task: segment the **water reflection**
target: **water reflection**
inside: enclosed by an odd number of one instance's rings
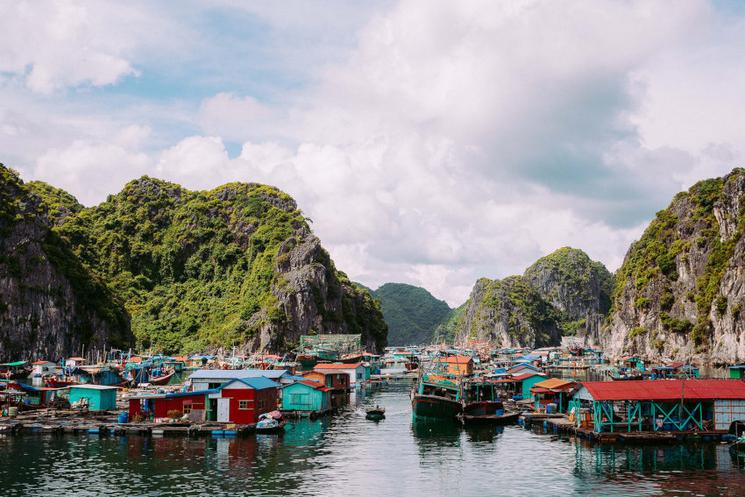
[[[408,393],[409,383],[362,391],[355,396],[355,404],[336,417],[294,422],[283,436],[261,435],[235,439],[144,437],[32,436],[0,437],[0,481],[5,496],[52,495],[67,492],[71,481],[76,483],[76,497],[92,495],[213,495],[291,495],[304,496],[348,494],[358,497],[425,495],[429,497],[468,495],[544,496],[745,495],[745,470],[730,455],[726,445],[709,444],[648,447],[590,445],[570,439],[537,434],[517,427],[493,427],[463,428],[456,423],[412,421]],[[378,424],[365,420],[364,406],[379,404],[386,406],[386,418]]]

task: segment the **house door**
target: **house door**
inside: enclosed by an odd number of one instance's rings
[[[218,398],[217,401],[217,422],[229,422],[229,416],[230,398]]]

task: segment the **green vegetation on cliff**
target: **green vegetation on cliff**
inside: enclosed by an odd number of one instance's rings
[[[97,275],[84,266],[74,253],[68,242],[50,226],[57,215],[78,211],[82,208],[72,196],[42,183],[34,182],[25,185],[16,173],[0,163],[0,273],[0,300],[3,304],[0,314],[0,337],[6,338],[25,332],[11,343],[0,342],[0,348],[25,354],[32,350],[49,350],[58,353],[65,349],[63,344],[34,344],[34,338],[62,334],[65,343],[87,345],[94,343],[127,348],[132,343],[128,315],[122,303]],[[51,214],[50,204],[60,206],[58,210]],[[41,330],[42,322],[46,328]]]
[[[391,345],[403,345],[429,343],[432,339],[435,329],[450,315],[451,310],[447,303],[437,299],[423,288],[401,283],[386,283],[373,292],[373,296],[381,302],[383,315],[389,329],[387,342]]]
[[[65,192],[39,181],[23,185],[14,173],[1,167],[3,184],[17,184],[32,200],[0,187],[0,230],[24,217],[20,207],[33,208],[32,217],[45,222],[44,250],[54,267],[67,277],[77,296],[76,305],[92,306],[103,319],[129,324],[139,346],[168,353],[220,348],[231,348],[284,350],[296,344],[300,333],[362,333],[366,346],[378,349],[386,344],[387,329],[378,303],[366,289],[358,288],[335,267],[291,197],[272,186],[253,183],[230,183],[208,191],[190,191],[172,183],[144,176],[127,184],[123,190],[95,207],[85,208]],[[13,257],[3,252],[0,262]]]
[[[601,262],[593,261],[584,251],[569,247],[563,247],[539,259],[525,271],[523,276],[527,282],[539,292],[543,298],[552,304],[559,312],[559,323],[564,335],[573,335],[589,326],[588,319],[594,316],[605,317],[611,306],[611,297],[613,289],[613,276]]]
[[[719,294],[723,277],[733,258],[737,243],[742,239],[745,220],[742,204],[735,196],[740,195],[738,183],[742,181],[745,170],[736,168],[727,176],[698,182],[687,191],[676,195],[668,208],[658,212],[639,240],[632,244],[617,275],[614,293],[614,312],[622,312],[626,296],[631,295],[637,311],[653,317],[664,330],[687,335],[701,348],[711,337],[712,329],[710,314],[713,305],[721,317],[727,311],[727,299]],[[724,237],[722,223],[729,225],[728,233]],[[695,303],[695,307],[691,309],[690,302]]]

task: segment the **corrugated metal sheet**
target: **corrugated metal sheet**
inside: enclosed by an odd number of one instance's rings
[[[745,382],[740,380],[714,379],[704,380],[693,379],[689,380],[640,380],[597,382],[585,382],[581,384],[591,393],[593,399],[598,401],[613,400],[652,400],[665,401],[680,400],[682,397],[689,400],[738,399],[745,399]]]
[[[715,430],[727,430],[733,421],[745,421],[745,400],[716,400],[714,406],[714,410]]]

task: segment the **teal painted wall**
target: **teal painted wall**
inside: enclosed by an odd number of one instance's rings
[[[73,403],[83,398],[88,398],[88,409],[92,411],[107,410],[116,410],[116,389],[108,389],[104,390],[81,388],[72,386],[70,389],[70,395],[69,402]]]
[[[529,399],[534,398],[530,391],[533,385],[549,378],[542,376],[535,375],[522,381],[522,395],[524,399]]]
[[[310,386],[300,383],[296,383],[287,386],[282,389],[282,409],[290,411],[320,411],[328,409],[328,397],[326,393]]]

